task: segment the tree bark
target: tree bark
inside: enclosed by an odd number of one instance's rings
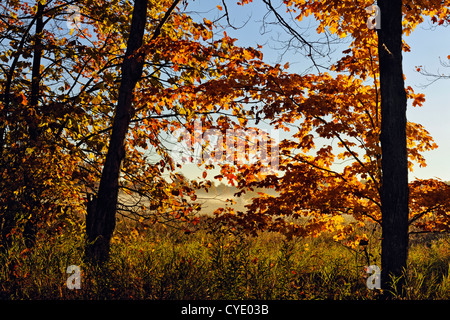
[[[407,101],[402,68],[402,0],[381,0],[377,2],[381,13],[381,28],[378,32],[378,41],[381,99],[381,131],[380,138],[382,153],[382,188],[381,193],[382,215],[382,237],[381,280],[383,289],[391,289],[391,277],[401,277],[407,265],[408,243],[408,215],[409,211],[408,204],[409,199],[408,180],[408,167],[406,130],[407,120],[406,115]]]
[[[40,89],[41,77],[40,69],[42,57],[42,43],[44,27],[43,16],[45,6],[38,1],[36,17],[36,26],[33,47],[33,55],[32,74],[30,98],[30,108],[34,111],[36,115],[40,115],[39,106]],[[29,248],[35,245],[37,231],[38,215],[38,210],[40,203],[39,193],[40,193],[38,185],[40,182],[36,181],[32,178],[33,172],[26,170],[24,178],[25,186],[27,187],[25,195],[26,203],[29,215],[24,227],[23,234],[26,246]],[[38,117],[32,115],[28,115],[27,121],[29,137],[29,145],[32,147],[37,147],[39,139]]]
[[[44,26],[43,18],[43,14],[45,6],[38,2],[36,23],[36,30],[35,35],[33,55],[32,76],[31,84],[30,105],[37,112],[39,101],[41,76],[40,69],[42,57],[42,42]],[[38,121],[35,117],[31,117],[31,118],[28,122],[30,138],[33,143],[37,142],[38,138]]]
[[[144,56],[143,52],[139,51],[142,45],[146,24],[148,0],[136,0],[134,5],[132,17],[130,34],[124,59],[121,67],[122,75],[118,99],[108,151],[103,169],[97,198],[89,200],[88,205],[86,224],[87,242],[85,253],[87,258],[92,261],[99,262],[103,262],[108,259],[110,246],[110,242],[115,226],[115,219],[119,185],[119,178],[122,162],[125,156],[125,144],[128,128],[133,112],[132,104],[133,92],[137,82],[141,78],[144,62]]]

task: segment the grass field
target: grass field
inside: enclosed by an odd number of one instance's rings
[[[380,265],[379,241],[375,233],[367,246],[352,250],[332,240],[331,234],[312,239],[295,239],[288,241],[278,234],[263,233],[256,238],[232,233],[225,229],[217,227],[212,231],[202,222],[196,231],[187,234],[183,231],[156,226],[149,229],[141,230],[120,224],[114,236],[110,261],[101,268],[83,263],[83,237],[76,235],[41,240],[33,250],[28,250],[18,245],[0,255],[0,299],[376,299],[379,295],[378,290],[369,290],[366,285],[367,274],[364,267],[370,264]],[[394,292],[394,297],[400,299],[450,299],[450,243],[448,237],[421,237],[411,238],[410,257],[404,292]],[[66,283],[69,276],[66,272],[68,265],[78,265],[81,270],[81,289],[68,290]]]

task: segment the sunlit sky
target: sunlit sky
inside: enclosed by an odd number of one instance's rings
[[[450,157],[450,110],[449,106],[450,94],[450,80],[441,80],[431,83],[431,79],[416,71],[416,66],[423,66],[428,72],[450,74],[450,68],[444,68],[439,61],[450,62],[447,58],[450,53],[450,28],[441,27],[433,28],[427,20],[409,36],[404,39],[411,46],[411,52],[404,53],[403,60],[403,69],[406,76],[406,85],[412,87],[416,93],[420,92],[425,94],[426,100],[422,108],[414,108],[408,105],[407,116],[409,121],[420,123],[428,130],[439,147],[424,154],[428,165],[422,169],[416,165],[409,179],[416,179],[439,178],[445,181],[450,180],[450,170],[448,165]],[[242,27],[235,31],[229,27],[226,31],[228,35],[238,39],[236,44],[246,47],[250,46],[263,45],[264,60],[270,63],[280,62],[281,49],[277,48],[278,44],[274,41],[279,35],[283,37],[283,31],[275,25],[269,27],[266,34],[261,34],[262,19],[267,11],[264,5],[258,0],[254,0],[254,3],[243,7],[229,5],[230,20],[235,26]],[[198,0],[189,5],[188,9],[201,12],[199,16],[206,16],[210,19],[214,18],[217,12],[214,8],[222,2],[217,0]],[[281,63],[291,62],[290,72],[304,72],[309,65],[307,60],[298,53],[290,52],[283,56]],[[196,169],[195,165],[186,165],[182,172],[189,178],[197,178],[201,176],[202,169]],[[342,45],[336,51],[336,57],[348,46]],[[314,37],[314,27],[304,34]],[[299,26],[302,27],[311,22],[304,20]],[[360,17],[365,21],[368,17]],[[212,178],[213,172],[207,176]]]

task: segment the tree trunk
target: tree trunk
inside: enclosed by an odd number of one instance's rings
[[[32,76],[31,85],[30,102],[30,106],[35,109],[36,112],[38,112],[37,108],[39,103],[40,89],[41,76],[40,69],[42,57],[42,43],[43,33],[44,27],[43,16],[45,6],[38,1],[36,24],[36,29],[34,42],[33,47],[33,55]],[[30,135],[30,139],[32,143],[36,143],[38,139],[38,121],[35,117],[31,117],[28,122],[28,130]]]
[[[42,57],[42,41],[44,28],[43,15],[45,6],[38,1],[36,17],[36,26],[33,47],[33,56],[32,73],[30,99],[30,108],[34,111],[36,115],[40,115],[39,107],[39,103],[41,76],[40,69]],[[37,231],[38,215],[38,209],[40,205],[40,196],[39,198],[40,189],[38,185],[41,181],[35,181],[32,177],[34,173],[30,170],[26,170],[24,178],[26,189],[25,199],[29,216],[24,227],[23,234],[26,246],[29,248],[35,245]],[[27,119],[29,138],[29,143],[30,147],[37,147],[39,139],[38,117],[29,115]],[[32,156],[30,156],[30,164],[32,161]]]
[[[381,131],[380,138],[382,153],[382,188],[381,193],[382,215],[382,237],[381,280],[383,289],[390,289],[391,276],[400,277],[406,267],[408,250],[408,200],[409,196],[408,183],[408,167],[406,133],[406,126],[407,122],[406,115],[407,102],[402,67],[402,0],[379,0],[378,4],[381,14],[381,28],[378,32],[378,41],[381,99]]]
[[[148,0],[136,0],[134,5],[131,26],[130,35],[127,44],[127,48],[121,69],[122,73],[122,77],[119,90],[119,94],[109,147],[101,177],[97,199],[89,199],[86,222],[87,242],[85,254],[89,260],[97,262],[103,262],[108,259],[110,246],[110,242],[115,226],[115,219],[119,185],[119,178],[122,162],[125,156],[125,145],[126,137],[130,120],[133,114],[132,102],[133,92],[136,84],[142,74],[144,60],[144,56],[143,52],[138,52],[142,45],[146,22]]]

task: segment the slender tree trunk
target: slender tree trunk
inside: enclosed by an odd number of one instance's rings
[[[32,72],[31,90],[30,99],[30,106],[37,110],[39,101],[41,76],[40,69],[42,57],[42,42],[44,25],[43,18],[43,14],[45,6],[38,2],[37,13],[35,38],[34,41],[33,59]],[[37,142],[38,138],[38,120],[34,117],[30,117],[32,118],[28,121],[30,138],[33,143]]]
[[[1,94],[3,105],[0,111],[3,119],[0,123],[0,156],[3,160],[4,151],[6,146],[7,124],[10,117],[11,101],[11,92],[13,84],[13,80],[16,66],[17,66],[26,42],[29,37],[29,33],[32,27],[36,24],[36,33],[43,28],[42,17],[43,5],[39,3],[37,12],[33,19],[29,24],[22,36],[18,47],[13,54],[14,58],[6,75],[5,83],[3,87],[4,90]],[[16,213],[21,210],[20,205],[21,204],[10,201],[8,202],[3,202],[0,204],[6,204],[4,211],[0,212],[1,217],[0,221],[1,237],[3,242],[2,245],[7,246],[11,244],[11,240],[10,233],[16,225],[18,217],[17,217]],[[1,177],[7,166],[2,166],[0,163],[0,175]],[[41,22],[37,22],[39,17],[41,18]],[[6,185],[2,184],[1,187],[7,187]],[[42,50],[40,54],[42,56]]]
[[[122,66],[122,78],[119,90],[119,95],[108,152],[103,170],[97,197],[89,197],[87,207],[86,231],[87,233],[86,258],[94,262],[101,263],[108,259],[111,239],[115,226],[115,219],[119,187],[119,178],[122,162],[125,156],[125,143],[129,124],[134,112],[132,105],[133,92],[137,82],[141,78],[144,62],[144,53],[139,51],[141,47],[145,30],[148,0],[136,0],[133,11],[130,34],[127,44],[127,48]],[[181,0],[173,0],[172,4],[156,27],[150,41],[159,36],[164,25]]]
[[[42,55],[42,42],[44,26],[43,15],[45,6],[38,1],[36,17],[36,26],[33,47],[33,55],[32,74],[30,100],[29,101],[31,110],[35,112],[36,116],[40,114],[38,108],[40,92],[41,75],[40,70]],[[33,247],[35,243],[37,231],[38,214],[38,210],[40,203],[39,194],[38,181],[34,181],[32,176],[33,172],[26,170],[24,179],[25,185],[27,188],[25,196],[27,208],[29,214],[29,218],[25,224],[23,234],[25,241],[26,247]],[[29,137],[29,145],[32,147],[36,147],[39,139],[39,134],[38,123],[39,119],[35,116],[29,115],[27,120]]]
[[[382,252],[381,270],[382,289],[390,289],[391,276],[400,277],[407,265],[408,243],[408,201],[409,197],[408,182],[408,169],[406,131],[407,120],[406,115],[407,102],[402,67],[402,0],[381,0],[377,2],[381,12],[381,28],[378,32],[378,41],[381,97],[381,132],[380,139],[382,151],[382,189],[381,193],[382,213]]]
[[[146,22],[148,0],[136,0],[134,5],[131,25],[130,36],[127,43],[127,48],[121,69],[122,75],[118,100],[109,147],[104,166],[98,192],[97,199],[89,199],[87,210],[86,228],[87,236],[86,257],[90,260],[97,262],[103,262],[108,259],[110,246],[110,242],[115,226],[115,219],[119,185],[119,178],[122,162],[125,156],[125,144],[128,128],[133,112],[132,104],[133,92],[137,82],[141,78],[144,61],[144,56],[143,52],[138,52],[142,45]]]

